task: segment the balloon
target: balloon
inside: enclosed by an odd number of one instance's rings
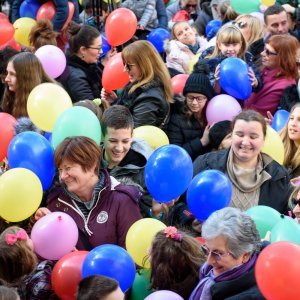
[[[260,205],[249,208],[246,212],[253,219],[259,232],[261,239],[265,238],[266,235],[268,231],[271,231],[274,226],[281,220],[279,212],[272,208],[267,206]]]
[[[24,220],[30,217],[38,208],[41,202],[43,193],[42,186],[40,181],[36,175],[32,171],[22,168],[14,168],[16,169],[11,169],[2,174],[0,178],[0,216],[4,219],[9,222],[19,222]]]
[[[258,12],[260,9],[260,4],[261,4],[260,0],[246,0],[248,1],[240,0],[230,0],[231,7],[238,13],[241,14],[247,14],[253,12]]]
[[[0,46],[0,50],[4,49],[5,47],[9,47],[14,49],[18,51],[21,51],[21,46],[20,44],[16,42],[14,38],[11,39],[6,43]]]
[[[174,292],[166,290],[161,290],[153,293],[146,297],[145,300],[166,300],[164,299],[173,300],[183,300],[183,298],[181,296]]]
[[[31,238],[33,242],[35,252],[43,258],[51,260],[58,260],[66,254],[72,251],[77,243],[78,239],[78,229],[76,224],[74,220],[70,216],[65,213],[61,212],[54,212],[49,214],[48,214],[38,220],[34,225],[31,232]]]
[[[28,114],[33,123],[39,128],[45,131],[52,132],[54,127],[54,125],[61,113],[68,109],[72,107],[72,102],[70,97],[68,93],[60,86],[56,84],[52,83],[42,83],[34,88],[29,94],[27,104],[27,108]]]
[[[284,110],[278,110],[274,115],[274,117],[272,121],[272,128],[276,130],[277,132],[281,130],[286,124],[288,121],[290,113],[288,111]]]
[[[122,88],[129,82],[129,77],[127,72],[125,71],[121,53],[118,53],[109,59],[105,65],[102,76],[102,86],[108,91],[110,91]]]
[[[8,153],[8,160],[10,168],[16,168],[20,167],[25,168],[30,170],[37,175],[41,182],[44,190],[50,188],[52,182],[55,174],[55,168],[53,159],[54,153],[53,149],[48,140],[38,133],[36,132],[27,131],[19,134],[12,140],[9,146]]]
[[[95,248],[87,255],[83,263],[82,274],[83,278],[92,275],[101,275],[110,277],[118,281],[121,289],[124,292],[128,290],[131,286],[134,280],[136,270],[135,265],[133,260],[126,250],[116,245],[105,244],[107,245],[102,245]]]
[[[23,1],[20,7],[19,11],[20,17],[26,17],[30,18],[35,19],[36,16],[39,9],[41,5],[40,3],[34,0],[30,1],[31,2],[24,0],[26,1]]]
[[[31,31],[32,27],[36,25],[36,21],[35,20],[31,18],[24,17],[18,19],[14,22],[13,26],[15,29],[14,37],[15,41],[25,46],[29,47],[30,45],[29,39],[29,35]]]
[[[207,219],[211,213],[215,211],[223,208],[228,206],[231,200],[232,192],[232,186],[230,181],[227,176],[223,173],[217,170],[208,170],[201,172],[195,176],[190,185],[187,192],[187,203],[190,210],[193,214],[198,220],[203,221]]]
[[[14,117],[9,114],[0,112],[0,133],[1,131],[0,138],[0,161],[2,161],[6,156],[7,158],[7,153],[8,147],[15,134],[14,131],[16,120]]]
[[[6,43],[13,38],[15,30],[13,25],[9,22],[5,21],[1,21],[0,26],[0,45],[2,45]]]
[[[298,283],[300,272],[300,260],[298,259],[300,256],[300,248],[299,246],[289,242],[278,242],[268,246],[262,251],[258,257],[255,268],[255,273],[256,281],[260,290],[266,299],[279,300],[294,299],[298,299],[299,295]]]
[[[105,32],[107,39],[108,43],[112,46],[118,46],[130,40],[136,31],[137,27],[137,19],[134,13],[130,9],[124,8],[118,8],[110,13],[106,20],[105,27]]]
[[[55,149],[65,138],[75,136],[85,136],[93,139],[96,143],[100,145],[101,137],[101,130],[100,123],[96,115],[90,110],[84,107],[76,106],[63,112],[59,117],[55,124],[52,136],[52,144]]]
[[[261,4],[268,6],[271,6],[275,4],[276,0],[261,0]]]
[[[267,126],[267,132],[265,140],[264,145],[261,151],[269,155],[270,156],[279,163],[283,165],[284,157],[284,148],[282,140],[279,135],[274,129],[269,126]]]
[[[147,39],[149,42],[153,44],[153,45],[159,53],[163,53],[164,51],[164,41],[168,39],[170,39],[170,32],[167,30],[163,28],[157,28],[153,30],[152,30],[148,36]]]
[[[192,73],[194,66],[198,61],[200,56],[200,53],[197,53],[197,54],[193,56],[193,57],[189,62],[188,69],[189,73]]]
[[[182,148],[176,145],[167,145],[161,147],[154,151],[146,163],[145,172],[145,182],[149,192],[158,202],[168,202],[180,196],[187,188],[192,178],[193,172],[193,167],[191,158],[187,152]]]
[[[101,34],[102,42],[102,51],[100,55],[100,57],[102,57],[106,55],[111,49],[111,47],[108,42],[106,38],[103,34]]]
[[[185,10],[181,10],[177,12],[176,12],[172,19],[173,22],[184,21],[189,21],[190,19],[189,13]]]
[[[5,13],[1,12],[0,13],[0,21],[2,24],[5,20],[6,23],[6,21],[9,22],[9,18],[8,17]]]
[[[76,293],[77,287],[82,278],[82,268],[83,262],[89,252],[87,251],[75,251],[65,255],[61,258],[59,260],[55,265],[52,271],[51,276],[51,281],[52,287],[58,297],[63,300],[76,300]]]
[[[206,37],[207,36],[208,36],[211,30],[215,30],[220,28],[222,25],[222,21],[217,19],[213,20],[212,20],[208,22],[205,28]]]
[[[162,146],[167,145],[169,144],[169,140],[168,137],[164,131],[157,127],[150,125],[145,125],[135,128],[133,131],[133,137],[145,140],[151,148],[155,150],[156,149]]]
[[[209,101],[207,106],[206,113],[207,120],[209,124],[211,124],[219,122],[224,120],[228,120],[232,121],[235,116],[239,114],[242,110],[241,106],[240,105],[237,100],[230,96],[225,94],[221,94],[216,96]]]
[[[282,215],[281,220],[272,228],[271,233],[271,242],[286,241],[292,242],[296,244],[300,245],[300,225],[291,218],[286,216]]]
[[[182,94],[183,92],[184,87],[189,76],[188,74],[179,74],[172,77],[171,82],[173,88],[174,94]]]
[[[139,269],[141,270],[137,270],[133,284],[131,289],[130,292],[129,300],[141,300],[145,299],[148,295],[152,293],[152,292],[153,291],[149,290],[150,286],[150,280],[151,270],[147,269]]]
[[[230,95],[238,99],[243,100],[247,99],[251,95],[252,89],[250,78],[248,72],[249,72],[248,65],[242,59],[234,57],[230,57],[223,60],[220,65],[220,86]]]
[[[56,78],[60,76],[63,72],[65,70],[66,64],[66,58],[64,52],[59,48],[55,46],[51,45],[46,45],[39,48],[38,49],[35,53],[35,54],[39,59],[42,64],[44,69],[48,75],[52,78]]]
[[[158,232],[166,228],[166,225],[157,219],[145,218],[135,222],[129,229],[126,236],[126,248],[129,253],[132,257],[136,264],[145,268],[150,268],[150,263],[148,259],[146,260],[148,254],[151,247],[152,241],[156,234]]]

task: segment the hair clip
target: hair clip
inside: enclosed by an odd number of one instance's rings
[[[21,228],[16,234],[11,234],[7,233],[5,237],[6,243],[9,245],[14,245],[18,240],[22,240],[26,241],[28,238],[28,236],[24,229]]]
[[[166,237],[170,238],[177,241],[182,241],[182,234],[178,233],[178,231],[176,227],[172,226],[167,226],[169,227],[165,228],[164,232],[166,235]]]
[[[98,106],[100,106],[102,102],[103,101],[99,98],[96,98],[92,101]]]

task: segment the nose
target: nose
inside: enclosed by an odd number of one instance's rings
[[[5,82],[9,82],[10,80],[9,74],[7,74],[5,78]]]
[[[115,150],[120,151],[122,151],[122,144],[121,143],[117,143],[115,146]]]
[[[216,261],[216,260],[211,254],[211,252],[209,252],[208,256],[207,254],[207,259],[206,260],[208,265],[213,265]]]
[[[68,175],[66,170],[61,170],[59,176],[60,174],[60,177],[63,181]]]
[[[242,144],[244,145],[248,145],[249,143],[249,137],[245,136],[242,138]]]

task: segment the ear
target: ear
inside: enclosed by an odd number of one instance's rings
[[[87,48],[83,46],[81,46],[78,51],[79,56],[85,56],[85,55]]]
[[[244,263],[248,262],[248,261],[250,257],[250,253],[245,253],[244,255],[243,253],[242,259],[242,263]]]

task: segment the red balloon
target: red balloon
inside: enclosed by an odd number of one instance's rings
[[[4,20],[5,21],[1,21],[0,26],[0,45],[2,45],[6,43],[13,38],[15,30],[12,24],[11,23]]]
[[[183,92],[184,87],[189,76],[188,74],[177,74],[179,75],[175,75],[171,80],[172,85],[174,93],[175,94],[182,94]]]
[[[112,46],[118,46],[130,40],[136,31],[137,27],[137,19],[134,13],[130,10],[126,8],[118,8],[109,14],[105,24],[105,30],[106,36],[108,43]]]
[[[76,251],[67,254],[60,259],[55,265],[52,272],[51,277],[52,288],[59,297],[60,299],[65,300],[76,300],[76,290],[78,285],[82,278],[82,265],[86,255],[90,252],[86,251]]]
[[[102,86],[103,86],[105,90],[109,91],[116,90],[122,88],[129,82],[129,78],[128,73],[124,70],[124,66],[121,53],[118,53],[108,60],[104,68],[102,76]]]
[[[6,21],[9,22],[9,19],[7,15],[1,12],[0,13],[0,22]]]
[[[1,50],[8,46],[9,47],[10,47],[18,51],[21,51],[22,46],[18,43],[16,42],[14,38],[13,38],[6,43],[1,46],[0,45],[0,50]]]
[[[173,17],[172,20],[173,22],[182,21],[189,21],[190,19],[189,13],[188,12],[184,10],[182,10],[178,11]]]
[[[265,248],[260,254],[257,260],[255,268],[255,276],[259,289],[266,299],[278,300],[295,299],[299,299],[299,292],[298,287],[300,275],[300,246],[297,245],[290,242],[282,242],[273,243]]]
[[[10,114],[4,113],[0,113],[0,161],[2,161],[6,156],[7,158],[7,153],[8,147],[11,141],[15,135],[14,131],[15,127],[16,119],[12,116]]]

